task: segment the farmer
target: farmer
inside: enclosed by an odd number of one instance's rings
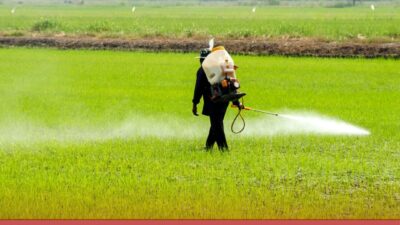
[[[197,77],[195,86],[194,95],[192,102],[193,104],[192,113],[196,116],[198,116],[197,109],[197,103],[198,105],[202,96],[204,103],[203,107],[202,114],[210,117],[210,121],[211,125],[208,136],[206,142],[205,150],[211,150],[216,142],[220,151],[228,150],[228,146],[226,140],[223,122],[224,118],[229,102],[222,102],[216,103],[211,100],[211,86],[207,79],[206,75],[201,65],[197,72]],[[204,49],[200,51],[200,64],[202,64],[204,60],[210,53],[210,49]],[[243,105],[238,101],[232,102],[239,107],[243,108]]]

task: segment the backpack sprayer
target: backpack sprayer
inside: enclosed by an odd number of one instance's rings
[[[211,49],[211,53],[205,58],[202,64],[205,73],[208,80],[211,85],[211,100],[214,102],[223,102],[236,101],[246,95],[245,93],[241,93],[237,90],[241,87],[239,81],[236,77],[236,69],[238,68],[229,54],[222,45]]]
[[[233,60],[229,54],[222,45],[214,48],[213,47],[213,38],[210,42],[210,47],[211,53],[203,60],[202,66],[204,70],[208,80],[211,85],[211,100],[214,102],[227,102],[231,101],[235,102],[244,97],[247,94],[239,92],[240,85],[239,81],[236,77],[236,71],[238,67],[235,65]],[[246,110],[277,116],[279,114],[267,112],[262,110],[255,109],[248,107],[241,108],[235,105],[231,106],[239,109],[238,113],[235,117],[231,125],[231,131],[236,134],[241,133],[245,128],[245,120],[241,114],[241,110]],[[238,117],[240,117],[243,122],[243,126],[239,131],[235,131],[233,127]]]

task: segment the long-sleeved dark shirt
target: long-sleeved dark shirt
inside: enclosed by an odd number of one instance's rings
[[[206,75],[202,67],[200,67],[197,72],[196,83],[194,92],[194,96],[192,102],[197,105],[202,97],[204,102],[202,113],[204,115],[210,115],[211,108],[213,104],[211,100],[211,86],[207,79]]]

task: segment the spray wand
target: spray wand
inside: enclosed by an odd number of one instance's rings
[[[260,110],[248,107],[244,107],[244,111],[245,110],[256,112],[262,113],[275,116],[279,116],[279,114],[275,113],[268,112],[263,110]],[[236,107],[237,109],[237,106],[233,106],[231,107]]]
[[[235,117],[231,125],[231,130],[234,134],[238,134],[242,132],[245,128],[246,124],[245,125],[245,121],[242,115],[241,116],[241,111],[244,110],[256,112],[270,115],[275,116],[279,116],[279,114],[277,113],[273,113],[262,110],[260,110],[249,107],[240,108],[236,105],[231,105],[232,108],[237,108],[239,109],[238,113]],[[234,128],[233,128],[236,121],[238,117],[240,117],[243,123],[243,126],[240,130],[236,131],[235,132]]]

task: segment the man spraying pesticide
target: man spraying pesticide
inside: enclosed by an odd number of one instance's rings
[[[232,107],[237,108],[239,110],[231,125],[231,131],[236,134],[241,133],[245,127],[245,121],[241,114],[242,110],[247,110],[272,116],[278,116],[288,121],[292,130],[285,130],[285,132],[294,132],[292,131],[303,132],[323,134],[346,135],[370,135],[369,131],[343,122],[314,116],[300,115],[289,115],[273,113],[244,106],[239,100],[247,94],[239,92],[240,85],[236,75],[236,69],[238,68],[229,54],[223,46],[213,48],[213,40],[210,40],[210,49],[203,49],[200,53],[200,60],[201,66],[197,73],[197,77],[193,100],[193,106],[192,111],[194,115],[198,116],[197,111],[197,106],[202,96],[204,100],[203,114],[209,116],[211,125],[208,137],[206,143],[206,150],[212,149],[213,145],[217,142],[219,149],[223,151],[228,149],[225,136],[223,121],[229,102],[233,102]],[[243,126],[238,130],[234,131],[234,124],[238,118],[242,118]]]
[[[237,90],[241,87],[236,76],[236,71],[238,67],[235,65],[233,60],[223,46],[213,47],[213,38],[210,42],[210,48],[201,50],[200,55],[200,62],[201,66],[198,70],[193,100],[192,99],[193,106],[192,111],[194,115],[198,116],[197,111],[197,105],[200,101],[201,97],[203,97],[204,103],[202,114],[210,117],[211,126],[209,132],[206,143],[206,149],[211,150],[216,141],[220,151],[228,150],[224,129],[223,121],[229,102],[233,103],[232,107],[237,107],[239,111],[232,124],[231,129],[233,133],[239,133],[243,131],[245,127],[244,119],[241,115],[241,110],[250,110],[271,115],[278,116],[278,114],[267,112],[246,107],[238,100],[247,94],[241,93]],[[243,126],[239,131],[234,131],[233,126],[236,120],[239,116],[242,118]]]
[[[233,60],[224,47],[220,46],[213,48],[212,40],[210,43],[210,48],[201,50],[200,55],[200,60],[201,66],[198,70],[193,100],[192,99],[193,106],[192,111],[194,115],[198,116],[197,111],[197,105],[200,101],[201,97],[203,97],[204,103],[202,114],[210,117],[210,121],[211,125],[206,143],[206,149],[211,150],[216,142],[220,151],[228,150],[228,148],[225,135],[223,122],[226,111],[230,101],[232,101],[234,105],[240,109],[246,108],[240,103],[239,99],[245,95],[245,93],[240,93],[238,90],[240,86],[239,82],[236,78],[236,72],[237,66],[235,66]]]

